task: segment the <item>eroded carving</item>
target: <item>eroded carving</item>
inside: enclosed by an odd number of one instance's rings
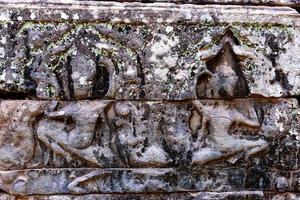
[[[0,92],[8,92],[8,97],[18,94],[35,99],[69,100],[82,99],[128,99],[135,100],[139,99],[158,100],[166,99],[173,100],[181,100],[205,98],[229,98],[250,96],[283,97],[290,95],[298,95],[299,70],[297,57],[290,56],[299,51],[297,44],[299,33],[291,34],[294,28],[259,27],[254,25],[249,29],[241,25],[227,25],[213,24],[205,27],[202,23],[180,25],[168,24],[160,24],[154,27],[147,24],[131,24],[96,22],[61,23],[49,22],[18,22],[18,28],[10,35],[18,35],[8,44],[0,47],[7,50],[7,56],[0,63]],[[4,28],[0,32],[3,38],[9,38],[8,30]],[[262,34],[252,34],[258,31]]]
[[[215,166],[239,166],[244,163],[251,166],[255,166],[257,162],[269,163],[272,158],[275,162],[283,162],[274,158],[275,153],[271,153],[276,148],[287,148],[282,142],[286,141],[289,148],[292,140],[292,135],[300,129],[296,119],[300,116],[296,101],[288,100],[274,101],[249,99],[246,101],[242,99],[233,101],[205,100],[198,100],[190,102],[163,102],[109,101],[49,102],[18,101],[21,106],[19,110],[12,112],[15,106],[11,101],[3,101],[0,108],[3,108],[5,117],[0,119],[8,119],[9,113],[21,120],[16,123],[12,120],[2,120],[1,125],[2,135],[1,139],[2,143],[0,157],[2,170],[15,169],[21,170],[33,168],[52,167],[56,168],[67,167],[90,168],[94,169],[73,174],[75,168],[56,176],[64,183],[64,188],[68,188],[67,193],[78,193],[105,192],[105,185],[107,180],[115,176],[113,172],[106,171],[105,168],[113,167],[131,170],[133,168],[162,168],[187,168],[200,169]],[[42,183],[44,188],[49,188],[45,183],[54,178],[53,174],[36,176],[34,172],[27,174],[13,174],[9,172],[1,174],[1,188],[16,194],[24,194],[35,193],[31,188],[32,181]],[[157,177],[147,175],[143,183],[135,183],[139,191],[143,191],[155,180],[170,176],[165,172]],[[119,172],[125,176],[131,176],[132,180],[145,175],[143,169],[137,174]],[[89,189],[96,179],[97,184],[104,185],[94,190]],[[112,188],[107,192],[128,191],[124,185],[118,190]],[[277,136],[285,137],[277,147],[273,143],[277,140]],[[64,192],[61,188],[54,187],[53,193]],[[175,191],[181,191],[173,186],[165,186]],[[94,167],[103,168],[95,171]],[[166,187],[162,185],[157,190]],[[9,142],[13,140],[14,146]],[[38,123],[31,124],[34,120]],[[263,152],[265,154],[255,155]],[[19,140],[11,139],[15,137]],[[122,181],[117,183],[122,185]]]
[[[126,28],[121,26],[114,29],[104,24],[85,24],[77,25],[61,23],[57,25],[57,29],[52,31],[52,34],[57,34],[57,36],[49,36],[51,31],[43,29],[49,29],[53,27],[53,24],[34,24],[26,25],[20,30],[19,34],[28,41],[28,48],[27,50],[31,57],[27,64],[28,75],[36,86],[35,91],[37,97],[44,99],[50,98],[55,99],[62,99],[66,100],[73,99],[104,98],[113,98],[119,85],[124,85],[132,83],[127,87],[133,89],[139,85],[141,81],[139,77],[139,56],[137,52],[141,45],[142,39],[139,35],[133,33],[127,36],[122,35],[121,30]]]
[[[105,114],[105,110],[110,103],[109,101],[96,102],[84,101],[82,102],[70,103],[59,109],[45,114],[45,119],[43,119],[38,123],[37,132],[37,137],[45,144],[56,153],[64,156],[70,159],[71,154],[97,165],[103,166],[103,162],[100,161],[97,156],[105,155],[105,157],[113,157],[112,153],[108,147],[104,147],[109,144],[109,139],[107,138],[110,133],[107,129],[105,133],[97,132],[99,127],[106,123]],[[96,133],[101,135],[101,138],[96,137],[101,141],[94,141]]]
[[[196,198],[208,198],[198,194],[206,191],[215,192],[214,198],[219,198],[223,191],[245,191],[244,196],[251,191],[255,198],[269,198],[278,191],[282,193],[273,198],[293,198],[283,193],[300,191],[299,101],[294,98],[300,94],[299,57],[299,20],[296,12],[289,8],[285,8],[179,5],[148,5],[113,3],[80,3],[75,5],[60,3],[24,3],[16,6],[12,3],[0,3],[0,97],[9,101],[0,101],[0,189],[21,199],[20,195],[37,195],[29,198],[44,198],[38,195],[64,194],[63,198],[85,198],[80,194],[118,193],[110,198],[119,198],[122,193],[139,193],[148,197],[160,196],[160,192],[166,193],[175,192],[181,195],[186,191]],[[24,99],[24,101],[15,101],[10,99]]]
[[[98,166],[112,166],[143,167],[157,167],[193,165],[202,165],[212,161],[217,161],[221,159],[230,159],[237,155],[246,153],[245,158],[267,149],[267,144],[263,139],[256,140],[240,139],[229,134],[232,127],[243,127],[256,134],[260,132],[260,125],[252,104],[248,102],[242,107],[240,103],[219,102],[215,101],[209,102],[193,101],[195,108],[191,113],[172,103],[166,105],[153,103],[123,102],[112,102],[85,101],[78,103],[63,103],[58,109],[56,103],[49,107],[55,111],[47,111],[37,126],[37,138],[56,153],[69,158],[72,155]],[[177,110],[172,110],[174,105]]]
[[[202,52],[204,56],[200,59],[206,60],[206,65],[207,69],[200,71],[197,77],[196,93],[198,98],[222,98],[244,97],[249,95],[249,89],[246,81],[240,68],[239,62],[237,57],[233,51],[233,46],[239,45],[236,39],[231,31],[227,31],[219,42],[218,46],[213,50],[204,50],[208,52]]]
[[[6,170],[16,168],[26,168],[26,164],[31,161],[34,157],[36,148],[35,133],[36,127],[36,123],[41,116],[46,105],[46,102],[29,102],[17,101],[13,102],[5,101],[0,101],[1,112],[0,116],[0,166],[1,170]]]
[[[238,126],[240,125],[252,129],[259,129],[260,125],[254,109],[247,101],[243,108],[237,108],[234,104],[219,102],[208,103],[203,105],[198,101],[193,101],[194,104],[201,118],[199,119],[200,123],[197,127],[202,127],[197,130],[198,134],[195,147],[196,150],[193,155],[192,163],[203,164],[215,160],[232,156],[244,151],[246,153],[245,158],[248,159],[252,155],[264,150],[268,148],[268,144],[263,140],[260,139],[255,141],[244,139],[239,139],[229,134],[229,131],[233,125]],[[200,148],[196,146],[203,143],[207,137],[211,138],[211,147]]]
[[[129,102],[117,102],[112,109],[109,114],[109,119],[113,127],[114,132],[111,143],[113,148],[118,153],[125,163],[129,166],[136,166],[140,167],[151,166],[166,166],[170,161],[166,152],[162,147],[162,143],[161,141],[162,137],[157,130],[157,125],[151,115],[151,108],[146,106],[140,107],[138,104]]]

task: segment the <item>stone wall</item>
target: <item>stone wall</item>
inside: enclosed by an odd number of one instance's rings
[[[59,200],[108,199],[188,199],[195,200],[218,199],[264,200],[300,199],[300,122],[300,15],[296,10],[300,5],[300,1],[219,1],[202,1],[158,1],[154,3],[139,2],[53,1],[13,1],[0,1],[0,190],[0,199],[38,200],[43,199]]]

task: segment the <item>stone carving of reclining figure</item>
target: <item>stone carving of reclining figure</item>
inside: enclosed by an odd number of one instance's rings
[[[103,101],[99,102],[95,101],[80,101],[82,102],[70,103],[61,109],[57,111],[51,112],[46,113],[46,118],[40,121],[37,130],[37,135],[40,140],[56,153],[63,155],[68,158],[69,158],[71,154],[75,155],[92,163],[99,165],[101,165],[97,159],[93,154],[94,150],[103,150],[102,154],[110,155],[110,151],[104,148],[100,148],[96,145],[91,145],[95,135],[95,129],[99,122],[99,118],[103,116],[104,110],[108,105],[110,101]],[[102,153],[98,151],[100,154]]]
[[[205,136],[204,134],[205,130],[209,135],[212,140],[212,147],[201,148],[195,151],[193,155],[193,164],[204,164],[208,162],[232,156],[242,152],[246,152],[246,160],[250,156],[264,150],[268,147],[267,143],[263,140],[259,139],[260,140],[253,141],[245,139],[238,139],[233,136],[229,134],[230,129],[234,123],[245,127],[258,129],[260,126],[254,108],[249,105],[249,103],[245,102],[245,107],[248,111],[251,117],[256,116],[252,119],[246,116],[239,110],[229,103],[223,102],[218,102],[214,101],[213,103],[204,105],[199,102],[201,101],[192,101],[198,112],[202,117],[201,122],[202,127],[198,132],[200,136],[196,142],[196,146],[200,144],[203,140]]]

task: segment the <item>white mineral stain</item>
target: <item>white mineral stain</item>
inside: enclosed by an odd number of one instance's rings
[[[210,43],[212,39],[210,35],[206,35],[203,37],[203,41],[207,42],[205,43]]]
[[[4,47],[0,47],[0,57],[3,58],[4,58],[5,54],[5,50]]]
[[[176,65],[176,61],[177,63],[178,57],[177,56],[173,56],[169,55],[170,56],[163,57],[163,61],[170,67],[175,67]]]
[[[0,21],[5,21],[10,20],[9,16],[5,13],[0,13]]]
[[[169,33],[173,31],[173,27],[169,26],[167,26],[165,30],[166,30],[167,33]]]
[[[115,17],[111,19],[112,24],[113,23],[122,21],[121,20],[121,19],[117,17]]]
[[[58,110],[57,115],[62,115],[60,116],[65,115],[65,112],[63,111],[59,111]]]
[[[35,19],[36,17],[35,13],[31,13],[30,17],[31,19]]]
[[[276,108],[275,114],[274,118],[276,119],[275,125],[277,126],[279,131],[281,132],[284,131],[284,123],[280,122],[278,122],[282,116],[282,114],[278,108]]]
[[[157,57],[167,53],[170,52],[171,52],[171,48],[177,45],[179,41],[178,38],[175,37],[174,39],[169,38],[165,35],[161,34],[158,34],[158,36],[160,39],[154,43],[151,47],[152,56],[150,57],[150,61],[154,62],[158,62],[160,61]]]
[[[126,76],[133,77],[136,75],[136,70],[134,70],[130,65],[125,73]]]
[[[18,21],[22,21],[23,20],[22,16],[18,16],[17,19]]]
[[[149,22],[148,18],[142,18],[142,22],[145,23],[149,23]]]
[[[63,12],[61,12],[61,18],[66,19],[70,18],[69,17],[68,15]]]
[[[116,50],[116,48],[104,43],[96,43],[95,46],[100,49],[103,49],[101,48],[105,49]]]
[[[126,23],[130,23],[132,21],[128,18],[125,18],[124,21]]]
[[[174,20],[173,18],[167,18],[166,21],[167,23],[171,23],[175,21]]]
[[[0,80],[3,81],[5,81],[6,74],[5,70],[0,76]]]
[[[200,19],[203,21],[211,21],[214,19],[209,15],[201,15]]]
[[[168,77],[167,79],[167,74],[169,70],[165,68],[166,69],[162,69],[158,68],[154,70],[154,74],[157,78],[158,77],[163,81],[167,81]]]
[[[173,77],[178,80],[183,80],[188,78],[188,71],[186,70],[181,70]]]
[[[87,76],[83,76],[79,78],[79,82],[82,86],[83,85],[87,84]]]
[[[145,162],[150,161],[163,161],[167,159],[166,156],[166,154],[164,150],[157,145],[152,145],[154,146],[151,146],[147,149],[142,158]]]
[[[6,82],[8,84],[13,84],[14,83],[11,79],[7,79]]]
[[[187,20],[188,19],[192,19],[192,15],[191,12],[188,11],[184,13]]]
[[[80,77],[80,73],[76,71],[74,72],[73,72],[71,76],[73,78],[71,79],[76,79]]]
[[[72,18],[75,20],[78,20],[79,19],[79,15],[78,14],[74,14]]]
[[[156,21],[158,22],[156,23],[162,23],[163,21],[163,19],[162,18],[158,18]]]
[[[156,68],[154,71],[154,75],[163,80],[163,81],[167,81],[167,74],[169,70],[166,68],[166,64],[169,67],[173,67],[176,65],[177,59],[178,59],[176,55],[174,56],[170,55],[171,49],[172,47],[176,46],[179,42],[178,38],[176,37],[172,37],[170,38],[165,35],[161,34],[157,34],[158,39],[154,42],[151,48],[152,56],[151,54],[150,61],[154,63],[155,63]]]
[[[12,77],[16,79],[18,75],[15,73],[14,74],[13,72]]]

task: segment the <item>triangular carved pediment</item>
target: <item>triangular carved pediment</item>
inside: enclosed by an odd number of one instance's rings
[[[225,99],[237,97],[244,97],[249,95],[249,89],[245,78],[241,69],[240,61],[239,61],[238,57],[233,50],[234,47],[240,45],[240,43],[231,31],[227,30],[223,36],[217,41],[215,46],[205,50],[201,59],[206,62],[206,69],[201,71],[198,75],[197,80],[196,88],[196,92],[197,98],[204,98]]]

